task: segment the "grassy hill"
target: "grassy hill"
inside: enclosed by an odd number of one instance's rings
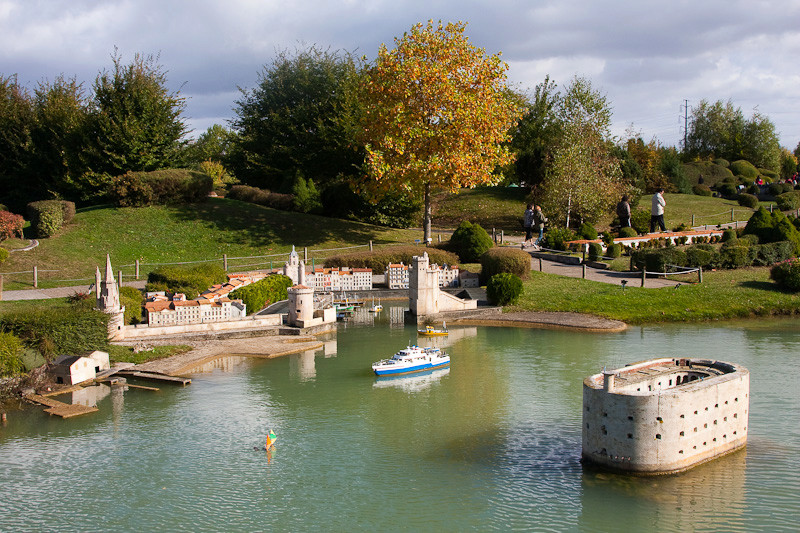
[[[368,244],[371,239],[376,246],[397,243],[408,243],[421,238],[420,230],[401,230],[317,216],[286,212],[237,201],[219,198],[199,204],[169,207],[159,206],[136,208],[95,207],[79,210],[73,222],[53,237],[41,240],[38,247],[30,251],[13,253],[0,268],[2,272],[30,271],[36,265],[40,272],[40,286],[70,285],[52,280],[80,280],[72,284],[78,285],[93,278],[95,265],[105,265],[105,255],[110,253],[116,270],[137,260],[144,264],[202,261],[221,258],[224,253],[230,258],[284,254],[278,257],[258,259],[263,263],[274,259],[276,266],[283,264],[292,246],[317,250]],[[4,276],[4,289],[29,288],[32,278],[30,274]],[[255,262],[230,259],[229,267],[245,266]],[[131,266],[122,269],[126,275],[134,273]],[[311,256],[319,258],[329,254],[316,252]],[[142,275],[154,267],[142,266]],[[14,247],[19,243],[7,242],[3,246]]]

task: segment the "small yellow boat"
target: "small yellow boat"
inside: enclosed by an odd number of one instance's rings
[[[425,329],[418,329],[418,334],[422,336],[447,336],[449,333],[446,326],[446,323],[443,322],[443,329],[436,329],[432,326],[426,326]]]

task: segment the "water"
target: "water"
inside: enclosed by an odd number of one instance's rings
[[[373,316],[365,313],[346,325],[318,351],[268,361],[230,357],[198,370],[188,388],[162,386],[160,392],[100,390],[99,412],[67,421],[47,416],[38,407],[10,413],[8,424],[0,429],[0,530],[104,531],[108,529],[154,531],[350,530],[723,531],[788,531],[800,529],[799,432],[800,332],[796,320],[755,320],[732,323],[636,327],[619,334],[588,334],[530,329],[451,327],[451,337],[430,340],[445,345],[453,360],[450,370],[411,378],[379,380],[370,374],[370,364],[417,339],[413,327],[402,325],[402,309],[387,307],[371,328]],[[747,449],[673,477],[639,478],[599,472],[580,465],[581,384],[584,376],[637,360],[666,356],[699,356],[738,362],[751,371],[750,429]],[[279,440],[270,455],[261,450],[268,427],[276,432]]]

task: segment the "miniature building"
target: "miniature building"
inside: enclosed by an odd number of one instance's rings
[[[325,323],[334,323],[336,319],[336,310],[332,307],[314,310],[314,289],[301,285],[297,285],[287,290],[288,298],[288,315],[287,320],[289,325],[304,328],[319,325]]]
[[[386,284],[389,289],[407,289],[409,286],[409,279],[408,266],[401,263],[397,264],[389,264],[385,270]]]
[[[402,262],[398,264],[389,264],[385,271],[385,283],[389,289],[404,289],[409,288],[409,266],[405,265]],[[459,287],[460,273],[458,265],[449,265],[440,266],[432,263],[428,268],[437,273],[439,287]]]
[[[430,267],[427,251],[421,256],[415,256],[409,272],[409,307],[411,313],[418,316],[433,315],[443,312],[477,309],[477,300],[463,300],[440,290],[440,283],[441,277],[440,270],[437,266]]]
[[[583,460],[619,470],[651,474],[678,472],[744,447],[747,439],[749,403],[749,371],[743,367],[731,363],[698,359],[674,359],[664,358],[646,361],[587,377],[583,384],[583,423],[582,454]]]
[[[458,277],[460,287],[465,288],[478,288],[480,285],[479,278],[479,274],[468,271],[460,271]]]
[[[108,352],[94,351],[82,356],[77,356],[63,355],[57,358],[54,363],[54,372],[56,383],[71,385],[94,379],[99,371],[110,369]]]
[[[95,282],[96,294],[96,308],[109,315],[108,331],[110,340],[119,340],[123,338],[124,315],[125,307],[121,306],[117,284],[113,274],[109,255],[107,255],[105,274],[105,279],[101,279],[99,267],[96,268]]]
[[[284,264],[283,274],[290,278],[292,281],[293,285],[305,285],[306,282],[305,277],[305,265],[303,261],[300,260],[293,244],[289,260]]]
[[[317,267],[312,274],[309,275],[311,285],[315,291],[323,292],[340,291],[355,291],[370,290],[373,288],[372,281],[372,269],[360,268],[337,267],[327,268]]]

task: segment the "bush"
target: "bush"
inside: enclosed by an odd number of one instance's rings
[[[743,193],[738,195],[737,200],[739,205],[742,206],[754,209],[758,207],[759,203],[758,199],[755,195],[747,193]]]
[[[493,305],[506,305],[512,303],[517,300],[522,293],[523,289],[522,280],[513,274],[507,273],[500,273],[491,277],[487,285],[486,291],[489,303]]]
[[[750,247],[737,244],[725,245],[720,249],[719,256],[719,262],[722,267],[732,269],[743,267],[751,264],[749,257]],[[737,241],[731,241],[731,243],[735,243]]]
[[[722,183],[717,185],[716,189],[718,193],[722,196],[726,198],[730,198],[738,196],[738,190],[737,186],[731,183]]]
[[[0,248],[0,264],[4,263],[8,258],[10,254],[9,251],[3,248]]]
[[[772,196],[777,197],[785,193],[792,192],[794,189],[794,185],[787,183],[773,183],[768,186],[767,192]]]
[[[692,186],[692,193],[696,195],[702,196],[706,196],[710,197],[712,194],[711,188],[707,185],[703,184],[697,184]]]
[[[685,266],[687,261],[686,253],[682,250],[674,247],[669,248],[649,249],[636,250],[631,257],[631,266],[638,270],[645,270],[649,272],[668,272],[668,265]]]
[[[596,261],[602,258],[602,246],[598,243],[590,243],[588,253],[588,261]]]
[[[715,252],[694,246],[688,248],[685,250],[686,256],[686,266],[706,268],[710,267],[714,258]]]
[[[0,332],[0,377],[11,376],[22,372],[24,368],[22,361],[23,346],[21,340],[13,334],[4,332]]]
[[[555,227],[557,228],[552,228],[546,232],[544,239],[544,248],[556,250],[567,250],[567,246],[566,243],[570,241],[576,240],[576,235],[571,229],[567,228]]]
[[[731,162],[729,167],[733,174],[737,176],[742,176],[750,181],[754,181],[758,177],[759,173],[757,169],[749,162],[745,160],[740,160]]]
[[[735,230],[730,228],[726,228],[723,232],[721,239],[722,242],[727,242],[732,240],[736,240],[738,238]]]
[[[761,194],[761,188],[758,184],[752,184],[747,187],[746,191],[747,193],[757,197]]]
[[[638,236],[638,234],[636,230],[632,227],[624,227],[620,229],[619,233],[619,237],[621,238],[630,237],[634,237]]]
[[[531,268],[531,256],[526,252],[518,248],[498,247],[490,249],[481,256],[481,267],[482,265],[481,277],[485,282],[497,274],[504,273],[513,274],[522,279],[527,279]]]
[[[221,266],[206,264],[190,266],[162,266],[149,273],[146,289],[147,292],[164,291],[174,293],[184,293],[188,299],[194,299],[201,293],[216,284],[226,283],[227,275]]]
[[[797,210],[800,206],[800,192],[791,191],[793,192],[786,192],[781,194],[776,197],[776,203],[778,208],[782,211],[792,211]]]
[[[616,258],[621,256],[622,252],[622,245],[618,243],[613,243],[607,246],[606,255],[611,258]]]
[[[788,241],[779,241],[777,242],[769,243],[751,246],[750,251],[751,263],[755,266],[768,266],[791,258],[795,252],[795,243]]]
[[[276,209],[289,211],[292,210],[294,203],[294,197],[289,194],[274,193],[268,190],[258,188],[245,185],[234,185],[228,193],[227,198],[265,206]]]
[[[35,238],[46,238],[55,234],[64,224],[64,217],[65,209],[62,202],[57,200],[49,200],[45,201],[32,202],[27,205],[28,214],[31,224],[32,233]]]
[[[190,203],[194,203],[204,200],[213,189],[213,178],[201,172],[183,169],[169,169],[149,172],[129,172],[113,179],[108,193],[115,205],[125,207],[138,207],[150,205],[170,205]]]
[[[484,229],[478,224],[473,224],[468,221],[462,221],[452,235],[450,240],[447,246],[449,250],[457,254],[462,262],[472,263],[479,262],[482,255],[493,246],[492,239]]]
[[[246,310],[250,314],[256,313],[271,303],[287,299],[288,296],[287,289],[292,286],[292,281],[289,277],[282,275],[272,275],[251,284],[237,289],[231,292],[229,297],[233,299],[241,299],[246,306]]]
[[[649,210],[637,209],[632,210],[631,227],[639,234],[645,234],[649,232],[650,226],[651,214]]]
[[[8,211],[2,210],[0,213],[0,241],[15,237],[22,238],[23,236],[24,220],[22,216],[14,214]]]
[[[775,265],[771,268],[770,276],[780,288],[791,291],[796,292],[800,291],[800,260],[796,259],[792,259]]]
[[[590,240],[594,240],[598,238],[598,233],[596,229],[588,222],[582,223],[577,232],[578,237],[582,239]]]
[[[144,301],[144,297],[143,293],[134,287],[124,286],[119,288],[120,298],[120,303],[125,307],[124,316],[124,320],[125,324],[139,324],[142,320],[142,310]]]
[[[759,244],[759,240],[757,236],[752,234],[744,234],[739,237],[740,241],[744,244],[750,246]]]
[[[714,164],[725,168],[729,168],[731,163],[727,160],[722,158],[717,158],[713,160]]]
[[[459,258],[454,253],[434,247],[414,246],[396,246],[373,251],[357,252],[329,257],[325,259],[325,267],[330,267],[370,268],[374,274],[383,274],[388,264],[393,263],[403,263],[410,266],[413,256],[421,256],[427,252],[431,264],[448,265],[455,265],[459,264]]]
[[[0,316],[0,330],[12,333],[18,337],[27,345],[38,349],[48,360],[59,354],[73,354],[96,349],[108,349],[108,315],[85,306],[77,306],[9,312]]]

